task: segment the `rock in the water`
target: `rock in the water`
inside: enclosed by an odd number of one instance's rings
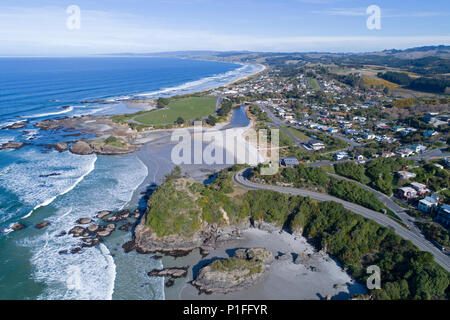
[[[85,232],[85,229],[84,228],[79,226],[76,226],[72,228],[69,232],[69,234],[73,234],[74,237],[78,237],[82,236]]]
[[[68,146],[68,144],[63,142],[61,143],[56,143],[54,146],[54,147],[57,151],[62,152],[66,150],[67,150]]]
[[[0,128],[3,129],[8,129],[6,130],[15,129],[20,129],[24,128],[25,125],[28,124],[28,121],[26,120],[22,121],[20,121],[7,126]]]
[[[111,235],[112,231],[113,230],[107,229],[100,231],[96,234],[100,237],[107,237]]]
[[[135,244],[134,240],[130,240],[132,241],[129,241],[122,245],[123,250],[124,248],[125,253],[131,252],[131,251],[135,249]]]
[[[108,215],[111,214],[111,211],[104,210],[97,213],[97,218],[102,219]]]
[[[129,230],[133,225],[133,223],[127,223],[119,227],[119,230],[124,231],[129,231]]]
[[[172,287],[174,284],[174,280],[172,279],[168,279],[165,283],[165,287]]]
[[[98,238],[83,238],[82,240],[83,242],[82,247],[92,247],[97,245],[100,241]]]
[[[87,228],[90,233],[95,233],[99,230],[99,226],[95,224],[90,225],[88,228]]]
[[[49,225],[50,223],[46,221],[44,221],[40,223],[35,226],[35,228],[40,229],[41,229]]]
[[[70,146],[70,151],[75,154],[80,155],[89,155],[93,153],[95,153],[90,145],[90,144],[85,141],[81,140],[78,141]]]
[[[18,223],[14,223],[11,227],[11,228],[13,231],[17,231],[21,230],[25,228],[25,225]]]
[[[66,231],[62,231],[57,235],[55,236],[57,237],[61,237],[66,235],[68,233]]]
[[[6,143],[5,143],[0,146],[0,150],[9,149],[19,149],[28,144],[21,142],[17,142],[11,141]]]
[[[92,222],[92,219],[90,218],[81,218],[77,220],[76,223],[79,224],[88,224]]]
[[[176,279],[176,278],[185,277],[187,274],[188,267],[182,267],[178,268],[166,268],[161,270],[155,269],[149,272],[148,274],[149,276],[160,277],[170,277]]]
[[[80,252],[81,250],[81,248],[80,247],[77,247],[72,249],[71,250],[70,252],[73,254],[76,254]]]

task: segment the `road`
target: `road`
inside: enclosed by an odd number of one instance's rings
[[[429,252],[433,254],[437,263],[450,272],[450,258],[429,242],[414,232],[408,230],[387,216],[380,213],[326,194],[295,188],[282,187],[270,185],[257,184],[250,181],[246,178],[249,169],[244,169],[235,174],[233,177],[234,182],[241,187],[252,190],[268,190],[288,194],[297,195],[305,197],[309,197],[321,201],[333,201],[341,204],[347,209],[366,218],[374,221],[383,226],[391,229],[404,239],[409,240],[417,246],[420,250]]]

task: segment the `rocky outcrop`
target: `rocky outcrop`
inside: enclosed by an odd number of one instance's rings
[[[4,127],[1,128],[9,130],[14,129],[21,129],[25,127],[25,125],[29,123],[27,120],[23,120],[25,121],[20,121]]]
[[[72,228],[68,233],[73,235],[73,237],[78,237],[82,236],[86,232],[85,228],[84,228],[80,226],[76,226]]]
[[[187,238],[181,236],[177,234],[162,237],[158,237],[151,229],[145,225],[145,220],[143,218],[135,230],[135,248],[138,253],[146,254],[158,252],[174,256],[183,256],[204,245],[209,246],[216,245],[221,242],[224,242],[238,238],[239,234],[237,227],[230,227],[226,229],[217,228],[213,225],[203,224],[191,237]]]
[[[92,148],[88,142],[81,140],[71,145],[69,150],[74,154],[81,155],[89,155],[94,153],[93,149]]]
[[[138,149],[136,146],[128,143],[126,143],[122,146],[117,146],[105,143],[102,141],[97,141],[79,140],[70,146],[69,150],[73,153],[79,155],[89,155],[94,153],[101,155],[118,155],[131,153],[137,151]]]
[[[155,269],[154,269],[148,273],[148,276],[157,277],[169,277],[174,279],[184,277],[187,275],[187,271],[189,267],[177,267],[173,268],[165,268],[161,270]]]
[[[18,223],[14,223],[11,227],[11,228],[13,231],[17,231],[21,230],[25,228],[25,225]]]
[[[76,223],[79,224],[88,224],[92,222],[92,219],[90,218],[81,218],[77,220]]]
[[[9,149],[19,149],[23,147],[28,144],[21,142],[17,142],[12,141],[5,143],[0,146],[0,150]]]
[[[40,223],[36,225],[35,224],[35,228],[40,229],[42,229],[48,226],[50,223],[46,221],[44,221]]]
[[[112,216],[108,218],[103,218],[103,221],[108,222],[117,222],[125,220],[129,218],[130,217],[130,213],[129,210],[125,209],[117,212]]]
[[[97,218],[102,219],[112,213],[110,212],[112,211],[102,210],[104,211],[99,211],[97,214]]]
[[[89,232],[93,234],[97,233],[98,229],[99,231],[99,226],[95,224],[90,225],[88,228],[87,228]]]
[[[64,142],[60,142],[62,143],[57,143],[52,146],[57,150],[57,151],[62,152],[68,149],[68,144]]]
[[[220,293],[224,294],[240,290],[247,288],[264,279],[268,272],[271,264],[274,260],[273,253],[264,248],[253,248],[251,249],[240,249],[236,251],[234,257],[223,260],[216,260],[201,269],[196,279],[191,283],[201,292],[208,293]]]

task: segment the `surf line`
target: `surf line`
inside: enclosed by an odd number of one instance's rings
[[[95,169],[95,164],[97,160],[97,156],[95,156],[94,160],[91,165],[87,172],[81,176],[76,180],[74,184],[61,193],[53,197],[34,207],[28,214],[21,218],[21,219],[25,219],[31,216],[32,213],[36,210],[42,207],[44,207],[50,204],[58,197],[66,194],[72,190],[89,174]]]

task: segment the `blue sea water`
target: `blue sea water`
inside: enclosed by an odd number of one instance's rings
[[[106,104],[92,101],[99,100],[117,101],[124,98],[136,96],[157,97],[191,92],[223,85],[241,76],[253,73],[258,67],[228,63],[162,58],[95,57],[97,58],[0,58],[0,128],[16,122],[27,120],[25,128],[12,130],[0,129],[0,144],[10,141],[22,141],[30,144],[21,149],[0,151],[0,249],[0,299],[111,299],[114,291],[115,269],[114,258],[105,245],[84,250],[83,255],[60,254],[66,250],[71,251],[77,244],[73,237],[57,237],[63,231],[67,231],[79,217],[91,216],[100,210],[112,210],[126,207],[136,189],[153,169],[146,166],[133,154],[122,156],[76,156],[67,151],[62,153],[46,149],[44,145],[61,140],[61,133],[41,130],[33,126],[36,121],[50,118],[88,114],[111,114],[124,112],[124,107],[119,103]],[[162,299],[164,294],[160,282],[149,285],[146,299]],[[10,232],[9,226],[15,222],[23,223],[28,227],[20,232]],[[51,226],[38,231],[33,225],[44,220],[49,221]]]

